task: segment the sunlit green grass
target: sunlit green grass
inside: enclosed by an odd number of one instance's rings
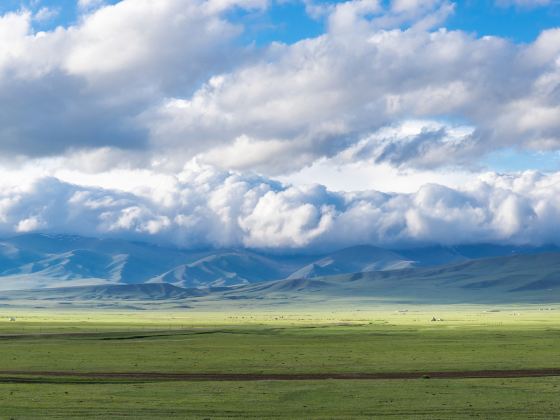
[[[267,373],[372,372],[405,371],[560,368],[560,322],[556,311],[494,312],[446,312],[440,309],[443,322],[431,322],[430,312],[397,314],[393,311],[384,313],[300,314],[273,315],[259,314],[232,315],[168,314],[149,313],[101,314],[97,317],[90,313],[46,314],[22,314],[15,323],[2,322],[0,331],[7,336],[0,340],[0,370],[145,371],[182,372]],[[50,335],[55,332],[70,333],[90,333],[85,335]]]
[[[103,313],[85,312],[24,312],[16,314],[16,323],[3,316],[0,325],[0,371],[246,373],[289,373],[408,372],[560,368],[560,311],[542,311],[537,308],[504,308],[499,312],[488,312],[489,308],[471,308],[455,311],[441,306],[399,313],[394,310],[373,311],[288,313],[190,313],[138,312]],[[197,418],[244,417],[333,418],[374,417],[417,418],[460,418],[475,415],[485,418],[553,418],[560,407],[560,378],[449,380],[435,379],[372,381],[159,382],[63,378],[33,377],[34,383],[6,383],[13,374],[0,374],[0,418],[91,417]],[[431,322],[434,314],[444,321]]]

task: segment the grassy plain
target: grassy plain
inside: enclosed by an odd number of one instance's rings
[[[554,418],[560,410],[560,378],[421,379],[422,372],[560,368],[560,308],[534,307],[479,307],[421,307],[398,313],[395,307],[379,311],[251,313],[147,312],[50,312],[32,311],[0,314],[0,418],[112,417],[147,418],[216,418],[239,417],[337,418],[382,417],[405,418],[457,418],[477,416],[484,418]],[[257,373],[342,373],[419,372],[419,380],[350,380],[221,382],[215,381],[162,381],[151,379],[80,378],[42,375],[46,371],[73,372]],[[443,321],[431,322],[433,315]]]
[[[305,418],[344,419],[353,418],[446,419],[469,418],[501,419],[524,418],[556,419],[560,408],[559,394],[560,384],[558,378],[532,378],[528,379],[487,379],[383,381],[314,381],[292,382],[273,381],[253,382],[178,382],[123,384],[107,383],[71,384],[4,384],[0,386],[1,418],[23,419],[28,418],[201,418]]]

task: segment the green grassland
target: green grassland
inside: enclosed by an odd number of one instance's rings
[[[93,384],[0,384],[1,418],[23,419],[28,418],[197,418],[203,419],[232,418],[306,418],[343,419],[354,418],[437,419],[482,418],[490,419],[535,418],[547,419],[556,418],[560,409],[560,380],[553,378],[537,379],[522,379],[375,381],[314,381],[290,382],[274,381],[252,382],[179,382],[124,384],[105,383]]]
[[[560,368],[560,307],[504,307],[498,308],[482,307],[417,307],[401,313],[394,308],[372,311],[277,313],[177,312],[49,312],[33,311],[0,314],[0,418],[112,417],[147,418],[246,418],[360,418],[382,417],[405,418],[459,418],[477,416],[484,418],[554,418],[560,410],[560,377],[535,378],[449,379],[422,378],[424,372]],[[372,380],[261,381],[168,381],[149,379],[84,378],[41,375],[44,371],[76,372],[254,373],[258,374],[418,372],[418,379]],[[431,322],[434,315],[443,321]]]

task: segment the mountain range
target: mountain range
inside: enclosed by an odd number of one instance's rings
[[[458,302],[560,300],[557,290],[560,286],[560,251],[556,246],[533,247],[502,246],[486,244],[449,247],[437,246],[390,250],[367,245],[351,247],[322,254],[273,254],[249,249],[186,250],[115,239],[88,238],[77,236],[41,234],[27,234],[0,240],[0,299],[95,300],[163,300],[242,301],[293,302],[333,302],[346,299],[377,301]]]

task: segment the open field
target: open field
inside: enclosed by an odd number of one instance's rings
[[[560,368],[560,309],[536,307],[462,307],[419,307],[400,313],[393,308],[378,311],[275,313],[113,312],[27,312],[1,314],[0,331],[0,418],[117,416],[134,418],[181,417],[217,418],[222,417],[319,417],[326,418],[373,417],[458,418],[471,416],[513,418],[553,418],[560,409],[560,376],[554,376]],[[492,378],[467,378],[487,371],[495,371]],[[365,375],[362,380],[347,380],[352,374]],[[281,375],[300,375],[297,381],[289,380]],[[443,321],[431,322],[434,315]],[[531,370],[532,374],[515,372]]]
[[[418,418],[433,419],[480,418],[555,418],[560,409],[558,394],[560,383],[558,378],[519,379],[371,381],[308,381],[295,383],[278,381],[254,382],[218,382],[108,383],[104,382],[81,384],[64,383],[58,384],[0,384],[0,403],[3,418],[167,418],[329,418]]]

